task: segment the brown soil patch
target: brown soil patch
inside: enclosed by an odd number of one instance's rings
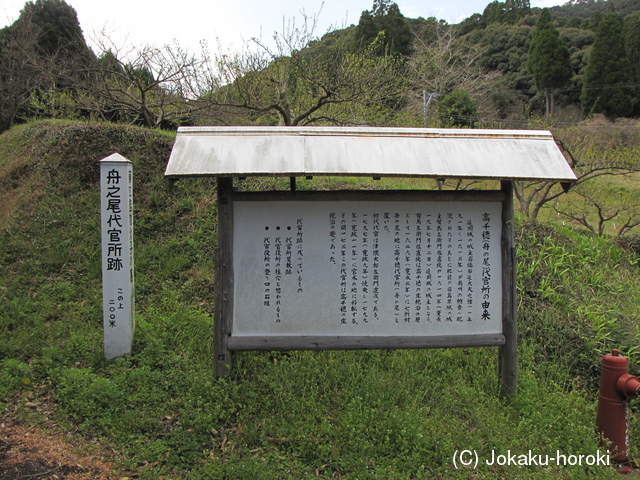
[[[3,420],[0,424],[0,480],[18,480],[29,479],[52,480],[120,480],[121,476],[111,476],[111,466],[101,455],[81,454],[79,448],[71,445],[60,432],[25,426],[14,423],[8,420]]]

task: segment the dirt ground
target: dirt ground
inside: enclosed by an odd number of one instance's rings
[[[65,435],[54,427],[41,427],[20,425],[5,417],[0,422],[0,480],[24,480],[28,479],[51,480],[121,480],[131,477],[111,476],[111,464],[104,460],[104,456],[93,453],[95,449],[91,447],[92,453],[83,454],[82,446],[72,445]]]

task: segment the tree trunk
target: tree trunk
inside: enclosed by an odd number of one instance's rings
[[[553,90],[549,89],[548,88],[545,92],[546,102],[546,117],[548,118],[552,116],[553,116],[554,106],[554,94]]]

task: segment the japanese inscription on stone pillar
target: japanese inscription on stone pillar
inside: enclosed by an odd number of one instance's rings
[[[115,358],[131,352],[134,326],[134,279],[133,248],[133,207],[132,184],[132,163],[117,153],[101,161],[101,214],[102,248],[104,351],[106,359]]]
[[[501,204],[496,202],[336,201],[235,201],[233,253],[234,287],[233,335],[358,335],[452,335],[500,333],[502,320],[501,283]]]

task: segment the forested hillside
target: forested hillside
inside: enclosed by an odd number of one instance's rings
[[[389,0],[377,0],[360,17],[358,24],[317,37],[312,19],[300,26],[279,32],[275,46],[250,41],[243,52],[189,52],[179,46],[115,45],[106,37],[94,50],[88,47],[74,9],[62,0],[38,0],[26,3],[17,21],[0,31],[0,130],[36,118],[61,118],[110,121],[173,130],[179,125],[208,124],[460,126],[507,127],[522,125],[538,117],[574,123],[601,113],[610,120],[640,116],[640,0],[573,1],[544,13],[524,0],[493,1],[481,12],[453,26],[435,18],[406,19],[397,5]]]

